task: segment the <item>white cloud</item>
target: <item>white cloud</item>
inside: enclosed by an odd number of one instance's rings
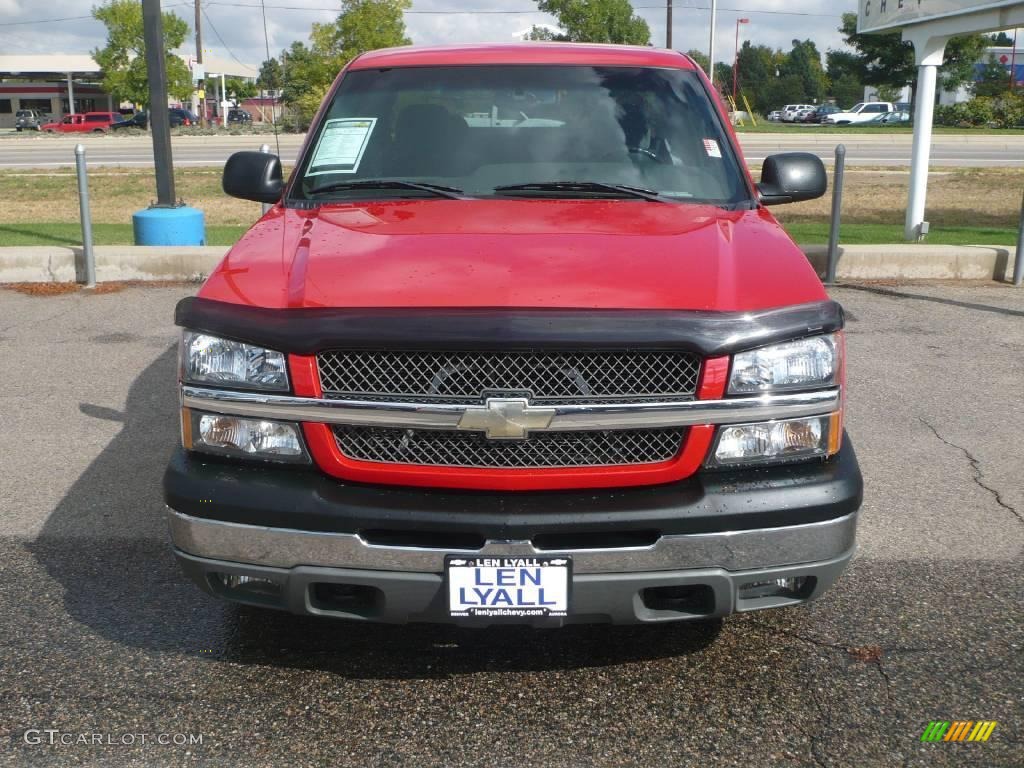
[[[842,12],[856,10],[856,0],[721,0],[716,39],[716,59],[730,62],[734,48],[735,20],[742,16],[752,21],[741,28],[742,39],[788,49],[793,38],[813,38],[822,52],[843,42],[837,30]],[[513,40],[515,35],[535,24],[553,23],[551,16],[537,12],[534,0],[414,0],[413,10],[430,12],[407,14],[406,21],[410,37],[418,44]],[[0,51],[45,53],[50,52],[83,53],[104,44],[104,27],[96,21],[86,20],[3,27],[4,22],[88,15],[97,0],[64,0],[59,5],[20,0],[0,0]],[[265,58],[263,24],[258,0],[203,0],[209,21],[204,30],[204,47],[225,58],[231,52],[245,63],[257,64]],[[337,0],[266,0],[271,49],[275,55],[295,39],[306,40],[312,23],[328,21],[336,16]],[[674,47],[707,51],[710,0],[674,0]],[[650,23],[654,43],[662,46],[665,38],[665,15],[662,0],[632,0],[637,12]],[[192,0],[164,0],[163,6],[192,23]],[[821,14],[804,16],[783,14],[779,11]]]

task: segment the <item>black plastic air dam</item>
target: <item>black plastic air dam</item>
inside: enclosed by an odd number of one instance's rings
[[[332,349],[496,349],[507,351],[535,348],[554,349],[672,348],[710,357],[729,355],[757,347],[839,330],[845,325],[842,306],[831,300],[750,312],[719,312],[664,310],[504,309],[270,309],[190,297],[179,301],[174,318],[178,326],[289,353],[311,354]]]
[[[862,501],[863,483],[851,441],[845,435],[841,452],[830,461],[727,472],[702,472],[678,483],[636,488],[514,492],[466,491],[355,484],[330,478],[314,468],[278,467],[268,464],[224,461],[176,450],[164,476],[165,501],[172,509],[191,516],[217,521],[319,532],[356,533],[363,531],[414,531],[441,534],[470,534],[487,539],[530,539],[557,534],[646,532],[664,535],[722,532],[790,526],[830,520],[856,512]]]

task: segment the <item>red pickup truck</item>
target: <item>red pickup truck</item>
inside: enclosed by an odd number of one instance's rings
[[[121,114],[114,112],[90,112],[83,114],[72,114],[64,116],[61,121],[48,123],[41,126],[40,130],[49,133],[107,133],[113,125],[123,122],[124,118]]]
[[[862,482],[853,448],[844,432],[844,315],[767,207],[825,194],[826,170],[813,154],[793,153],[767,157],[759,184],[750,177],[720,100],[694,61],[674,51],[619,46],[519,44],[381,50],[360,56],[345,67],[325,100],[288,182],[275,156],[243,151],[229,158],[222,180],[227,194],[274,206],[229,252],[198,293],[178,305],[175,320],[182,328],[180,379],[182,447],[174,453],[163,481],[173,544],[182,567],[204,590],[228,600],[310,614],[383,622],[526,623],[540,626],[697,620],[815,600],[837,580],[853,554]]]

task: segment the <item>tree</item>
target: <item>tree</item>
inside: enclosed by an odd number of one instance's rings
[[[406,35],[403,13],[411,7],[411,0],[342,0],[342,11],[334,22],[314,25],[310,36],[315,52],[333,59],[338,72],[346,64],[361,53],[377,49],[410,45],[411,41]]]
[[[883,34],[858,34],[857,29],[857,13],[844,13],[841,29],[847,43],[858,52],[858,66],[862,82],[867,85],[901,88],[910,84],[916,93],[917,75],[913,47],[909,42],[904,42],[899,32]],[[946,46],[943,66],[939,70],[943,89],[953,90],[973,80],[975,64],[992,40],[983,35],[965,35],[951,38]]]
[[[149,105],[150,95],[147,73],[142,6],[138,0],[108,0],[104,4],[93,9],[92,16],[106,25],[108,38],[105,48],[93,50],[93,57],[103,72],[102,87],[117,100]],[[163,17],[163,33],[169,96],[181,100],[188,98],[193,90],[191,74],[183,61],[171,52],[181,46],[189,32],[187,23],[172,12],[164,12]]]
[[[278,90],[282,87],[283,79],[283,69],[277,58],[270,58],[262,63],[260,69],[256,84],[261,90]]]
[[[996,47],[1014,47],[1014,40],[1005,31],[1001,31],[990,36],[990,45]]]
[[[650,44],[650,30],[645,20],[634,14],[629,0],[538,0],[538,10],[555,16],[562,31],[559,35],[535,26],[529,36],[531,40],[557,40],[569,42],[586,42],[643,45]]]
[[[702,70],[706,73],[709,71],[708,67],[709,61],[708,56],[700,51],[692,48],[691,50],[687,51],[687,55],[693,59]]]
[[[803,87],[803,103],[819,103],[824,99],[827,80],[822,66],[820,54],[814,42],[810,40],[801,41],[794,39],[792,43],[793,47],[779,68],[782,78],[791,75],[799,78]]]
[[[799,104],[807,102],[802,79],[797,74],[787,74],[775,79],[766,89],[766,101],[773,106],[769,109],[777,109],[787,104]]]
[[[733,75],[733,66],[720,61],[715,63],[714,71],[715,73],[714,82],[718,90],[724,93],[727,91],[731,93],[731,87]]]
[[[990,55],[986,63],[979,73],[979,77],[974,86],[974,95],[979,96],[1000,96],[1010,90],[1010,74],[1007,67],[1000,63],[994,55]]]
[[[745,40],[737,56],[737,82],[739,90],[747,97],[756,112],[767,112],[774,108],[773,103],[770,99],[769,86],[775,78],[776,62],[775,52],[771,48],[761,45],[756,46]],[[732,84],[730,71],[730,81],[721,82],[722,87],[731,92]]]
[[[845,74],[832,81],[831,90],[831,96],[840,107],[847,108],[851,107],[856,103],[863,100],[864,94],[864,87],[860,81],[852,75]]]
[[[297,41],[282,56],[282,95],[284,102],[297,109],[300,122],[308,125],[338,73],[347,63],[360,54],[373,49],[408,45],[412,42],[406,37],[403,13],[411,6],[411,0],[342,0],[341,12],[334,22],[313,25],[310,36],[310,46]]]
[[[259,91],[256,84],[249,80],[236,77],[230,77],[225,80],[226,91],[229,97],[233,98],[240,102],[245,99],[255,97]]]

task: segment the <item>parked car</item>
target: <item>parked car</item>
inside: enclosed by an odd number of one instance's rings
[[[133,128],[144,130],[148,130],[148,114],[144,111],[139,111],[121,121],[112,125],[111,129],[115,131],[120,130],[125,130]]]
[[[170,126],[173,128],[186,126],[200,125],[200,119],[197,115],[186,109],[180,108],[170,108],[169,115]]]
[[[869,120],[861,124],[868,126],[879,126],[905,124],[910,124],[911,120],[911,116],[909,112],[892,112],[888,113],[882,113]]]
[[[15,127],[17,132],[28,130],[40,131],[43,125],[48,122],[47,116],[38,110],[30,109],[16,110],[15,119]]]
[[[827,124],[841,125],[863,123],[873,119],[878,115],[895,111],[893,104],[888,102],[863,102],[857,104],[846,112],[837,112],[826,117],[824,121]]]
[[[805,104],[791,104],[784,107],[781,113],[781,122],[794,122],[797,113],[803,110],[813,110],[815,105]]]
[[[195,295],[179,302],[181,439],[163,479],[174,551],[186,573],[210,594],[241,603],[359,621],[560,625],[577,622],[658,623],[806,603],[830,588],[852,557],[863,482],[844,426],[844,312],[827,294],[803,253],[773,218],[767,206],[820,198],[828,186],[823,162],[809,152],[769,155],[756,186],[705,74],[681,53],[650,48],[550,43],[544,46],[476,45],[375,50],[350,61],[330,92],[287,183],[278,156],[240,152],[226,162],[221,185],[228,195],[274,206],[233,248]],[[512,92],[542,95],[545,122],[514,128],[466,116],[504,105]]]
[[[248,111],[238,108],[233,108],[229,110],[227,117],[227,122],[230,124],[248,124],[252,122],[252,116]]]
[[[814,108],[804,108],[794,112],[792,123],[804,123],[808,122],[808,118],[815,112]]]
[[[114,125],[124,121],[123,116],[115,112],[91,112],[82,114],[67,115],[59,122],[53,122],[42,125],[42,130],[49,133],[107,133]]]
[[[833,105],[822,105],[804,116],[804,122],[818,124],[822,123],[826,117],[841,111],[841,109]]]
[[[769,112],[767,116],[767,120],[774,122],[781,120],[781,110],[774,110]]]

